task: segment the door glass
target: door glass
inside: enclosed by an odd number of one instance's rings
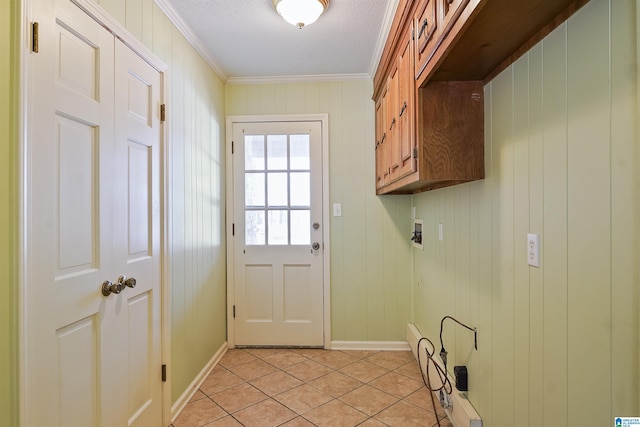
[[[245,184],[245,245],[308,245],[310,241],[311,180],[310,141],[310,134],[283,135],[245,135]]]

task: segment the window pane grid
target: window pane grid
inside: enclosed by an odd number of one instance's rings
[[[245,245],[305,245],[310,243],[310,151],[309,142],[311,137],[307,134],[245,135]]]

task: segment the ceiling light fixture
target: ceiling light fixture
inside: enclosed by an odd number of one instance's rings
[[[274,8],[283,18],[283,19],[291,24],[296,26],[300,29],[307,25],[309,25],[316,21],[324,11],[328,8],[329,0],[272,0]]]

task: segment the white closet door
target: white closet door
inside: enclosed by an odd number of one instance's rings
[[[131,60],[121,44],[106,30],[69,1],[33,1],[33,15],[40,28],[39,53],[30,53],[29,135],[27,163],[27,244],[25,376],[25,425],[71,427],[145,425],[161,425],[160,342],[159,205],[159,123],[157,119],[159,106],[159,76],[149,76],[149,68]],[[121,275],[137,278],[136,288],[125,287],[120,293],[103,294],[103,284],[109,281],[115,284]],[[130,131],[136,121],[145,123],[148,130],[144,136]],[[133,71],[137,81],[125,77]]]

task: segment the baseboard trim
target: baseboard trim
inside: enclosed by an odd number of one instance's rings
[[[408,343],[404,341],[332,341],[330,350],[366,350],[389,351],[409,351],[411,349]]]
[[[448,372],[447,374],[453,388],[452,393],[450,396],[453,404],[451,409],[443,408],[454,427],[482,427],[482,420],[467,398],[466,394],[455,388],[455,381]],[[407,341],[417,361],[418,343],[423,336],[414,324],[407,324]],[[421,370],[425,370],[425,362],[423,357]],[[424,348],[427,344],[423,341],[420,348]],[[430,352],[435,349],[429,348]],[[434,374],[432,378],[438,377]],[[424,352],[420,354],[424,355]]]
[[[228,346],[226,341],[222,345],[200,372],[175,403],[171,406],[171,420],[174,422],[205,380],[210,373],[227,351]]]

